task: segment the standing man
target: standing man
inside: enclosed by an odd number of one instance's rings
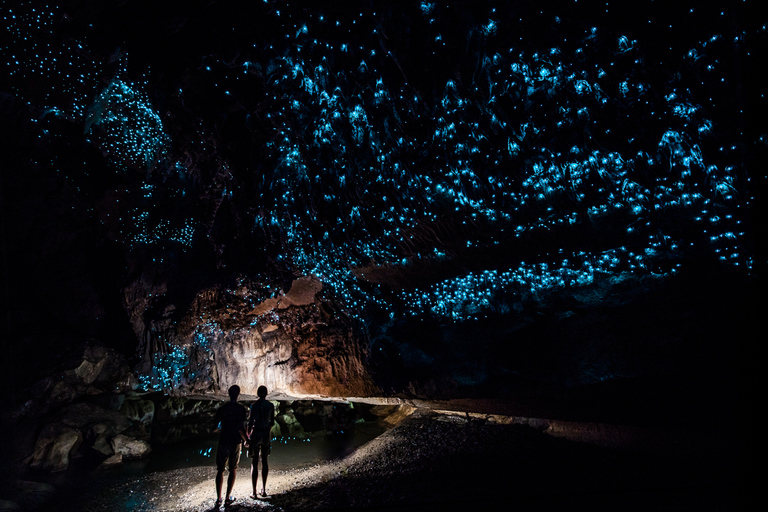
[[[245,432],[245,427],[248,413],[245,407],[237,403],[240,392],[239,386],[233,385],[228,390],[230,401],[218,409],[215,415],[214,422],[220,432],[219,440],[216,458],[217,472],[215,481],[217,497],[214,507],[219,508],[222,503],[222,493],[223,475],[225,467],[229,470],[224,506],[228,506],[235,501],[231,494],[235,482],[237,469],[240,457],[242,443],[248,444]]]
[[[269,390],[264,386],[260,386],[257,391],[259,399],[251,405],[248,426],[248,437],[250,444],[249,455],[252,459],[251,468],[251,475],[253,491],[251,498],[257,499],[258,473],[258,458],[261,451],[262,471],[262,482],[261,497],[267,497],[266,484],[268,473],[268,456],[271,451],[271,429],[275,422],[275,412],[274,405],[265,399]]]

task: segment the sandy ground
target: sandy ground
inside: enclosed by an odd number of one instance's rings
[[[414,414],[342,460],[329,461],[309,467],[270,472],[267,488],[270,499],[252,501],[249,470],[239,470],[233,494],[238,500],[227,509],[233,512],[248,510],[343,510],[442,511],[508,508],[546,510],[555,508],[569,510],[740,510],[741,476],[738,460],[728,451],[699,450],[649,447],[645,450],[608,448],[557,438],[525,425],[496,424],[480,419],[447,415],[419,409]],[[198,512],[214,510],[214,468],[207,467],[146,474],[105,487],[95,485],[80,497],[83,503],[76,509],[94,512],[127,510],[140,511]]]

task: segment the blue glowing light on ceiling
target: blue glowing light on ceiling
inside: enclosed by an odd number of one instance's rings
[[[119,66],[89,55],[88,38],[60,40],[48,37],[61,27],[62,9],[35,9],[32,3],[6,10],[3,30],[16,40],[0,50],[13,94],[84,125],[84,135],[120,171],[137,171],[140,183],[124,191],[129,203],[112,234],[130,248],[182,246],[186,251],[205,238],[221,252],[229,245],[216,238],[218,214],[236,208],[237,237],[256,237],[277,250],[276,261],[294,274],[317,274],[352,315],[370,306],[390,308],[394,299],[408,315],[428,314],[459,321],[507,306],[507,295],[591,285],[597,280],[627,276],[661,278],[677,273],[692,251],[709,252],[725,265],[750,272],[753,266],[744,222],[752,199],[738,134],[729,127],[723,91],[735,79],[727,60],[739,42],[718,31],[669,49],[660,63],[654,41],[624,32],[624,28],[572,21],[556,12],[503,13],[492,4],[479,2],[471,22],[453,20],[449,5],[421,1],[413,10],[419,22],[418,48],[390,37],[398,28],[369,8],[351,16],[320,6],[302,9],[267,2],[259,26],[240,39],[237,57],[212,52],[198,56],[198,68],[190,67],[174,99],[160,106],[152,69],[141,79],[127,79],[131,47],[119,54]],[[428,268],[450,260],[461,263],[434,283],[404,286],[387,296],[360,269]],[[234,126],[247,141],[237,154],[227,152],[223,126]],[[165,120],[183,115],[194,118],[187,130],[170,131]],[[492,268],[470,269],[467,263],[497,251]],[[526,23],[546,28],[539,38],[521,36]],[[28,85],[41,81],[51,84],[46,93]],[[408,64],[409,54],[415,51],[425,60]],[[244,113],[241,125],[227,124],[240,113]],[[174,190],[160,200],[157,189]],[[199,208],[189,197],[205,197]]]

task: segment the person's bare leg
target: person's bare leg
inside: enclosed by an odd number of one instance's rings
[[[215,479],[216,491],[217,497],[217,501],[221,501],[221,493],[223,481],[223,470],[219,471],[218,470]]]
[[[229,472],[227,483],[226,501],[229,501],[231,496],[230,495],[235,483],[237,472],[237,467],[230,467]]]
[[[268,453],[267,449],[262,449],[262,455],[261,453],[262,461],[262,495],[266,497],[266,485],[269,468],[268,467]]]
[[[257,492],[258,478],[258,467],[259,447],[257,446],[253,448],[255,451],[254,457],[251,464],[251,474],[252,486],[253,492],[252,497],[256,498],[258,496]]]

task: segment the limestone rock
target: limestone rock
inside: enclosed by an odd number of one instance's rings
[[[145,441],[129,437],[123,434],[119,434],[111,440],[113,450],[115,454],[120,454],[123,459],[133,459],[145,457],[151,452],[151,446]]]
[[[292,306],[305,306],[315,303],[317,293],[321,291],[323,286],[321,281],[313,276],[303,276],[294,280],[287,294],[267,299],[258,304],[249,314],[256,316],[261,316],[275,309],[285,309]]]
[[[280,427],[282,435],[287,435],[292,436],[304,433],[304,429],[294,414],[293,410],[289,408],[281,414],[276,415],[275,421]]]
[[[108,457],[114,456],[114,450],[112,444],[109,440],[108,436],[102,434],[98,434],[93,444],[92,449]]]
[[[282,309],[292,306],[304,306],[309,305],[315,302],[316,296],[322,289],[322,282],[313,276],[303,276],[293,281],[292,285],[288,293],[286,294],[278,307]]]
[[[336,396],[368,396],[380,393],[367,367],[368,342],[356,329],[352,319],[326,303],[320,295],[324,284],[314,276],[304,276],[294,280],[288,293],[263,301],[255,306],[248,300],[250,292],[242,286],[234,291],[216,287],[199,291],[181,319],[163,325],[148,323],[143,329],[147,349],[140,366],[153,385],[172,389],[175,394],[225,394],[230,385],[239,385],[243,395],[256,395],[257,387],[264,385],[272,392],[279,392],[299,397],[313,395]],[[156,419],[161,417],[161,406],[157,403]],[[157,346],[161,338],[165,346]]]
[[[75,373],[84,383],[89,384],[93,383],[97,379],[101,372],[106,361],[105,358],[94,362],[86,360],[83,361],[79,367],[75,369]]]
[[[123,464],[123,458],[122,453],[117,453],[107,458],[107,459],[102,462],[98,469],[107,469],[119,466]]]
[[[123,403],[119,411],[129,419],[146,425],[150,425],[154,419],[155,411],[154,401],[142,399],[126,399]]]
[[[56,422],[45,426],[38,437],[32,455],[24,461],[33,468],[47,470],[54,472],[66,470],[69,466],[70,459],[82,442],[83,438],[80,432],[63,423]]]
[[[209,400],[196,400],[175,396],[173,397],[166,397],[158,402],[156,407],[155,414],[157,421],[162,422],[176,421],[185,418],[197,421],[204,420],[206,418],[212,418],[217,408],[224,404]]]
[[[380,418],[383,423],[391,427],[398,425],[401,421],[411,415],[417,408],[407,404],[402,405],[378,405],[371,408],[369,412]]]
[[[108,383],[114,386],[113,389],[124,391],[136,388],[136,380],[123,357],[112,349],[92,344],[85,349],[82,362],[73,372],[81,382],[87,385]]]
[[[280,300],[279,298],[270,298],[265,300],[256,306],[249,314],[256,316],[260,316],[265,314],[269,312],[279,306]]]
[[[81,429],[89,425],[101,424],[106,425],[102,432],[112,435],[122,432],[131,427],[131,420],[124,415],[117,411],[106,409],[90,403],[77,403],[66,408],[61,418],[62,422],[74,428]]]

